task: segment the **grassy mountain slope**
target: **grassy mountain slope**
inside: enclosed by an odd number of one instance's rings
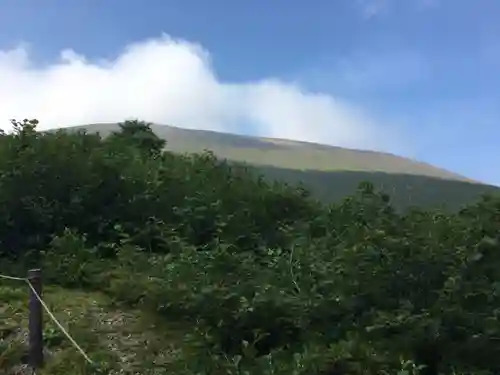
[[[200,152],[206,149],[213,151],[217,156],[234,162],[243,163],[258,167],[263,174],[271,179],[275,178],[294,183],[303,182],[321,201],[334,202],[349,195],[360,183],[367,180],[373,183],[376,188],[389,194],[397,207],[419,206],[426,207],[447,206],[453,209],[475,200],[481,194],[499,191],[497,187],[485,185],[454,173],[423,163],[386,153],[349,149],[312,143],[253,137],[198,130],[191,130],[163,125],[153,125],[152,130],[161,138],[167,140],[167,149],[180,153]],[[118,129],[117,124],[94,124],[69,128],[69,130],[85,129],[90,132],[97,132],[105,136]]]

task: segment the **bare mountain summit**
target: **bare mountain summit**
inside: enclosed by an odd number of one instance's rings
[[[389,193],[397,206],[422,205],[427,206],[446,205],[456,207],[471,201],[483,193],[498,191],[496,187],[482,184],[455,173],[424,163],[387,153],[371,151],[357,150],[312,143],[279,139],[253,137],[200,130],[190,130],[171,126],[154,124],[150,127],[160,137],[167,141],[166,149],[178,153],[190,153],[211,150],[219,157],[235,162],[248,164],[258,167],[265,175],[294,183],[302,182],[312,190],[319,198],[329,201],[335,201],[353,192],[357,185],[363,181],[371,181],[379,188]],[[99,132],[103,137],[119,129],[117,123],[104,123],[65,128],[68,131],[85,130],[90,133]]]

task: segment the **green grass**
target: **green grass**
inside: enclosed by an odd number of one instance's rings
[[[89,364],[45,313],[44,338],[46,364],[41,374],[53,375],[66,374],[77,375],[102,373],[109,374],[167,374],[170,366],[182,360],[182,341],[186,331],[174,325],[169,326],[157,318],[154,314],[117,305],[107,296],[101,293],[70,290],[58,287],[46,287],[43,298],[55,316],[75,340],[96,364],[96,367]],[[0,368],[5,375],[21,374],[27,367],[28,311],[27,307],[28,291],[26,285],[17,285],[3,282],[0,286],[0,300],[5,302],[0,307]]]

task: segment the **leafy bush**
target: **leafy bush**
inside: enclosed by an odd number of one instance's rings
[[[122,302],[154,311],[170,321],[190,322],[198,332],[185,340],[195,350],[176,371],[181,374],[466,374],[496,374],[500,372],[500,251],[500,197],[486,197],[456,213],[415,210],[403,214],[394,210],[387,195],[377,193],[370,183],[363,183],[353,195],[337,205],[324,206],[313,200],[304,189],[262,179],[250,169],[233,166],[211,154],[179,155],[160,151],[165,144],[152,133],[147,123],[132,121],[121,124],[121,131],[103,139],[99,135],[35,132],[36,121],[13,122],[14,133],[0,135],[0,256],[5,261],[42,266],[50,282],[69,287],[100,289]]]

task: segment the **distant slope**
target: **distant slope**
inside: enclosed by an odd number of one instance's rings
[[[163,125],[153,125],[152,129],[160,137],[167,140],[167,149],[179,153],[201,152],[206,149],[211,150],[219,157],[256,166],[267,176],[294,183],[302,181],[320,199],[331,202],[351,194],[360,182],[368,180],[391,195],[394,202],[398,207],[417,206],[435,206],[446,205],[455,208],[475,199],[481,194],[500,190],[496,187],[486,185],[437,167],[387,153],[349,149],[312,143],[227,134],[209,131],[184,129]],[[92,124],[65,129],[69,131],[84,129],[90,132],[97,132],[105,136],[118,129],[118,124]]]
[[[356,150],[305,142],[253,137],[229,134],[200,130],[191,130],[163,125],[153,125],[152,129],[160,137],[167,140],[167,149],[176,152],[198,152],[209,149],[219,156],[231,160],[266,166],[290,169],[328,171],[356,171],[410,174],[455,180],[470,181],[466,178],[457,174],[425,164],[391,154],[371,151]],[[90,132],[98,132],[105,136],[118,128],[116,124],[93,124],[69,129],[79,129],[84,128]]]
[[[335,202],[353,193],[360,183],[364,181],[370,181],[375,185],[376,189],[381,190],[390,195],[392,203],[399,208],[404,208],[414,206],[431,208],[444,207],[455,209],[474,201],[482,194],[500,192],[499,187],[463,181],[408,174],[401,174],[378,172],[364,172],[342,171],[330,172],[310,170],[302,171],[269,167],[262,167],[261,169],[264,175],[293,183],[303,181],[308,185],[316,197],[326,202]]]

